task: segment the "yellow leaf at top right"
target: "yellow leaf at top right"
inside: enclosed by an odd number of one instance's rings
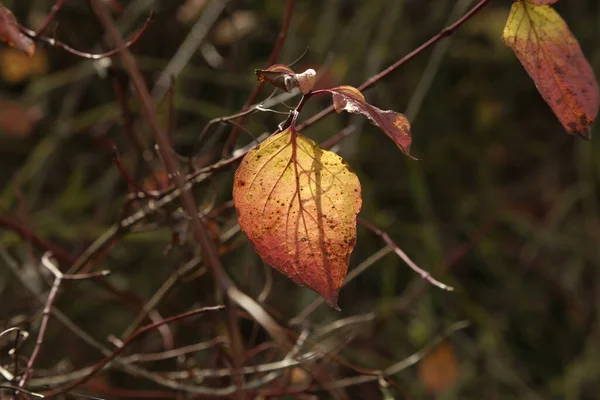
[[[513,4],[503,34],[503,40],[515,53],[520,62],[534,82],[540,93],[568,132],[586,139],[591,139],[591,127],[597,115],[599,106],[599,91],[597,82],[590,65],[586,59],[577,41],[560,15],[548,5],[537,5],[532,3],[547,4],[551,1],[518,1]]]

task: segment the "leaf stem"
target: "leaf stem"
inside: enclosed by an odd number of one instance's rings
[[[281,29],[279,33],[278,38],[267,62],[266,68],[274,64],[283,46],[288,32],[295,3],[295,0],[287,0],[285,12]],[[239,135],[240,128],[236,125],[235,125],[228,137],[223,149],[223,155],[224,157],[230,154],[235,141]],[[264,85],[264,81],[259,81],[251,93],[241,111],[247,110],[255,101]],[[237,124],[242,125],[244,121],[246,114],[241,114],[237,120]]]
[[[408,54],[379,73],[370,78],[356,89],[362,91],[368,89],[374,86],[381,80],[389,75],[401,66],[408,62],[443,38],[451,35],[463,24],[473,16],[487,4],[492,0],[480,0],[476,5],[458,20],[454,23],[444,28],[437,34]],[[316,114],[298,126],[296,130],[300,131],[306,128],[332,113],[334,110],[334,106],[330,106]]]

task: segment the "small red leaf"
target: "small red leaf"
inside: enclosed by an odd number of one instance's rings
[[[591,136],[591,126],[597,115],[599,106],[599,89],[591,67],[581,50],[579,44],[560,15],[547,5],[534,5],[533,2],[520,1],[513,3],[503,34],[505,44],[512,48],[521,63],[535,83],[540,93],[568,132],[589,140]]]
[[[365,98],[359,90],[351,86],[341,86],[331,89],[325,89],[325,91],[332,93],[334,107],[337,112],[346,111],[352,113],[365,115],[368,118],[387,135],[392,139],[405,154],[410,156],[410,148],[412,139],[410,132],[410,124],[407,118],[403,114],[388,110],[382,110],[366,102]]]
[[[269,138],[247,154],[235,174],[233,196],[240,226],[261,258],[267,263],[297,283],[317,292],[333,307],[337,308],[338,294],[348,269],[349,258],[356,241],[356,216],[360,210],[362,202],[360,184],[357,177],[337,154],[322,149],[313,141],[299,134],[291,128]]]
[[[35,51],[35,45],[33,41],[19,30],[16,19],[10,10],[0,4],[0,40],[7,42],[11,46],[16,48],[31,56]]]

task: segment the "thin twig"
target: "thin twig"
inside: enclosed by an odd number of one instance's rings
[[[51,310],[63,277],[62,273],[50,258],[50,253],[46,252],[42,258],[42,265],[50,271],[54,276],[54,281],[43,310],[43,315],[41,324],[33,352],[27,363],[26,368],[19,383],[19,387],[23,388],[29,378],[36,360],[40,352],[50,317]]]
[[[169,291],[182,277],[195,268],[203,261],[200,257],[194,257],[193,259],[187,262],[182,266],[165,281],[146,304],[145,304],[140,312],[125,330],[121,336],[123,338],[129,337],[133,332],[137,330],[139,326],[144,320],[152,309],[155,309],[162,299]]]
[[[109,271],[101,271],[92,273],[75,275],[64,275],[59,269],[51,258],[51,252],[46,252],[42,258],[42,265],[51,272],[54,277],[54,281],[46,302],[44,306],[42,320],[33,352],[27,363],[26,368],[19,383],[19,387],[23,389],[29,378],[39,354],[42,346],[49,321],[53,305],[61,283],[63,279],[70,280],[80,280],[109,275]]]
[[[227,4],[231,0],[213,0],[203,12],[202,15],[192,28],[189,33],[157,80],[151,92],[154,102],[161,100],[167,92],[172,79],[176,78],[187,64],[205,38],[212,27]]]
[[[180,192],[180,198],[183,209],[191,217],[192,232],[201,249],[203,258],[213,273],[214,278],[219,287],[239,305],[247,311],[285,348],[289,347],[290,343],[277,322],[252,298],[239,290],[225,272],[216,248],[198,215],[197,206],[183,175],[181,174],[178,161],[172,154],[168,137],[160,125],[149,91],[132,55],[127,48],[111,16],[103,4],[96,0],[92,0],[92,5],[98,17],[111,39],[121,51],[120,54],[125,68],[129,74],[141,103],[141,110],[151,129],[152,135],[157,144],[159,153],[176,187]]]
[[[41,394],[32,392],[19,387],[8,384],[0,384],[0,389],[5,390],[10,390],[12,391],[24,393],[24,394],[40,398],[44,398],[45,396]]]
[[[386,246],[370,256],[362,262],[355,268],[354,268],[347,274],[342,286],[342,287],[346,285],[386,255],[394,250],[389,246]],[[322,304],[324,303],[324,299],[321,297],[317,297],[313,302],[294,318],[289,321],[290,325],[298,325],[303,321]]]
[[[352,377],[344,378],[335,381],[329,387],[315,386],[303,390],[319,391],[336,388],[343,388],[376,381],[382,378],[397,374],[415,364],[421,360],[437,346],[453,334],[470,326],[470,322],[466,321],[460,321],[451,325],[427,344],[425,347],[399,362],[392,365],[376,374],[370,375],[360,375]],[[293,389],[280,391],[276,394],[282,396],[288,393],[293,393]]]
[[[356,217],[358,222],[382,238],[406,264],[423,278],[435,286],[448,291],[453,291],[454,288],[438,281],[432,277],[430,273],[417,266],[399,247],[390,237],[388,234],[360,217]]]
[[[294,0],[287,0],[286,7],[280,32],[268,60],[265,68],[267,68],[275,63],[280,52],[284,44],[290,24],[295,2]],[[240,131],[238,127],[234,126],[224,146],[223,153],[223,157],[229,156]],[[259,81],[254,88],[246,102],[242,108],[242,111],[247,110],[256,100],[264,85],[264,81]],[[242,114],[236,122],[240,125],[243,125],[246,114]]]
[[[223,344],[229,344],[228,340],[220,336],[211,340],[177,348],[170,350],[157,353],[148,353],[134,354],[121,358],[121,361],[126,363],[149,362],[158,361],[176,357],[183,355],[208,349],[216,345]]]
[[[214,306],[204,307],[179,314],[154,323],[141,328],[134,333],[121,343],[119,347],[108,356],[93,366],[89,373],[69,384],[45,394],[47,396],[55,396],[58,394],[66,392],[88,381],[107,364],[121,354],[130,343],[139,337],[160,326],[186,318],[206,313],[206,312],[223,310],[225,306],[220,305]]]
[[[35,36],[38,37],[44,33],[47,29],[50,24],[55,18],[55,17],[58,12],[62,7],[64,4],[66,0],[57,0],[51,9],[46,18],[43,22],[35,31]]]
[[[111,50],[105,53],[95,54],[77,50],[62,42],[50,37],[42,36],[38,36],[35,31],[29,29],[23,26],[18,26],[19,30],[31,38],[48,44],[52,46],[60,48],[76,56],[86,59],[97,60],[113,56],[117,54],[123,50],[128,48],[137,42],[148,28],[153,18],[152,13],[147,19],[141,29],[136,33],[132,39],[124,43],[123,47]]]
[[[380,81],[392,73],[397,69],[442,39],[453,34],[459,27],[467,21],[492,0],[480,0],[474,7],[453,24],[446,27],[437,34],[408,54],[379,73],[370,78],[357,88],[361,91],[366,90],[374,86]],[[334,107],[331,106],[314,115],[299,125],[296,129],[300,131],[312,125],[330,114],[334,111]]]

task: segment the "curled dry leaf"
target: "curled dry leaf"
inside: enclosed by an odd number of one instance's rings
[[[345,111],[365,116],[384,132],[387,136],[391,138],[405,154],[410,156],[410,147],[412,139],[410,132],[410,124],[407,118],[403,114],[389,110],[382,110],[366,102],[365,98],[359,90],[351,86],[341,86],[334,88],[324,90],[332,94],[334,107],[338,113]]]
[[[512,48],[521,63],[535,83],[540,93],[568,132],[589,140],[591,136],[590,128],[597,115],[599,106],[599,95],[598,86],[591,67],[582,52],[579,44],[560,15],[547,5],[534,5],[534,2],[521,1],[513,3],[503,34],[505,44]],[[548,2],[537,1],[538,4],[548,4]]]
[[[276,64],[265,70],[259,69],[255,70],[256,75],[260,81],[264,81],[287,92],[291,92],[295,88],[299,88],[302,94],[307,94],[312,90],[316,82],[316,73],[314,69],[309,69],[302,73],[297,74],[287,66],[280,64]]]
[[[235,174],[233,196],[240,225],[260,257],[267,263],[297,283],[318,292],[330,306],[337,308],[338,294],[348,269],[349,258],[356,241],[356,218],[362,203],[360,182],[357,177],[343,160],[335,153],[321,149],[316,143],[290,128],[271,137],[246,155]]]
[[[33,41],[19,30],[17,22],[12,12],[0,3],[0,40],[1,40],[7,43],[11,46],[31,56],[35,51],[35,45]]]

